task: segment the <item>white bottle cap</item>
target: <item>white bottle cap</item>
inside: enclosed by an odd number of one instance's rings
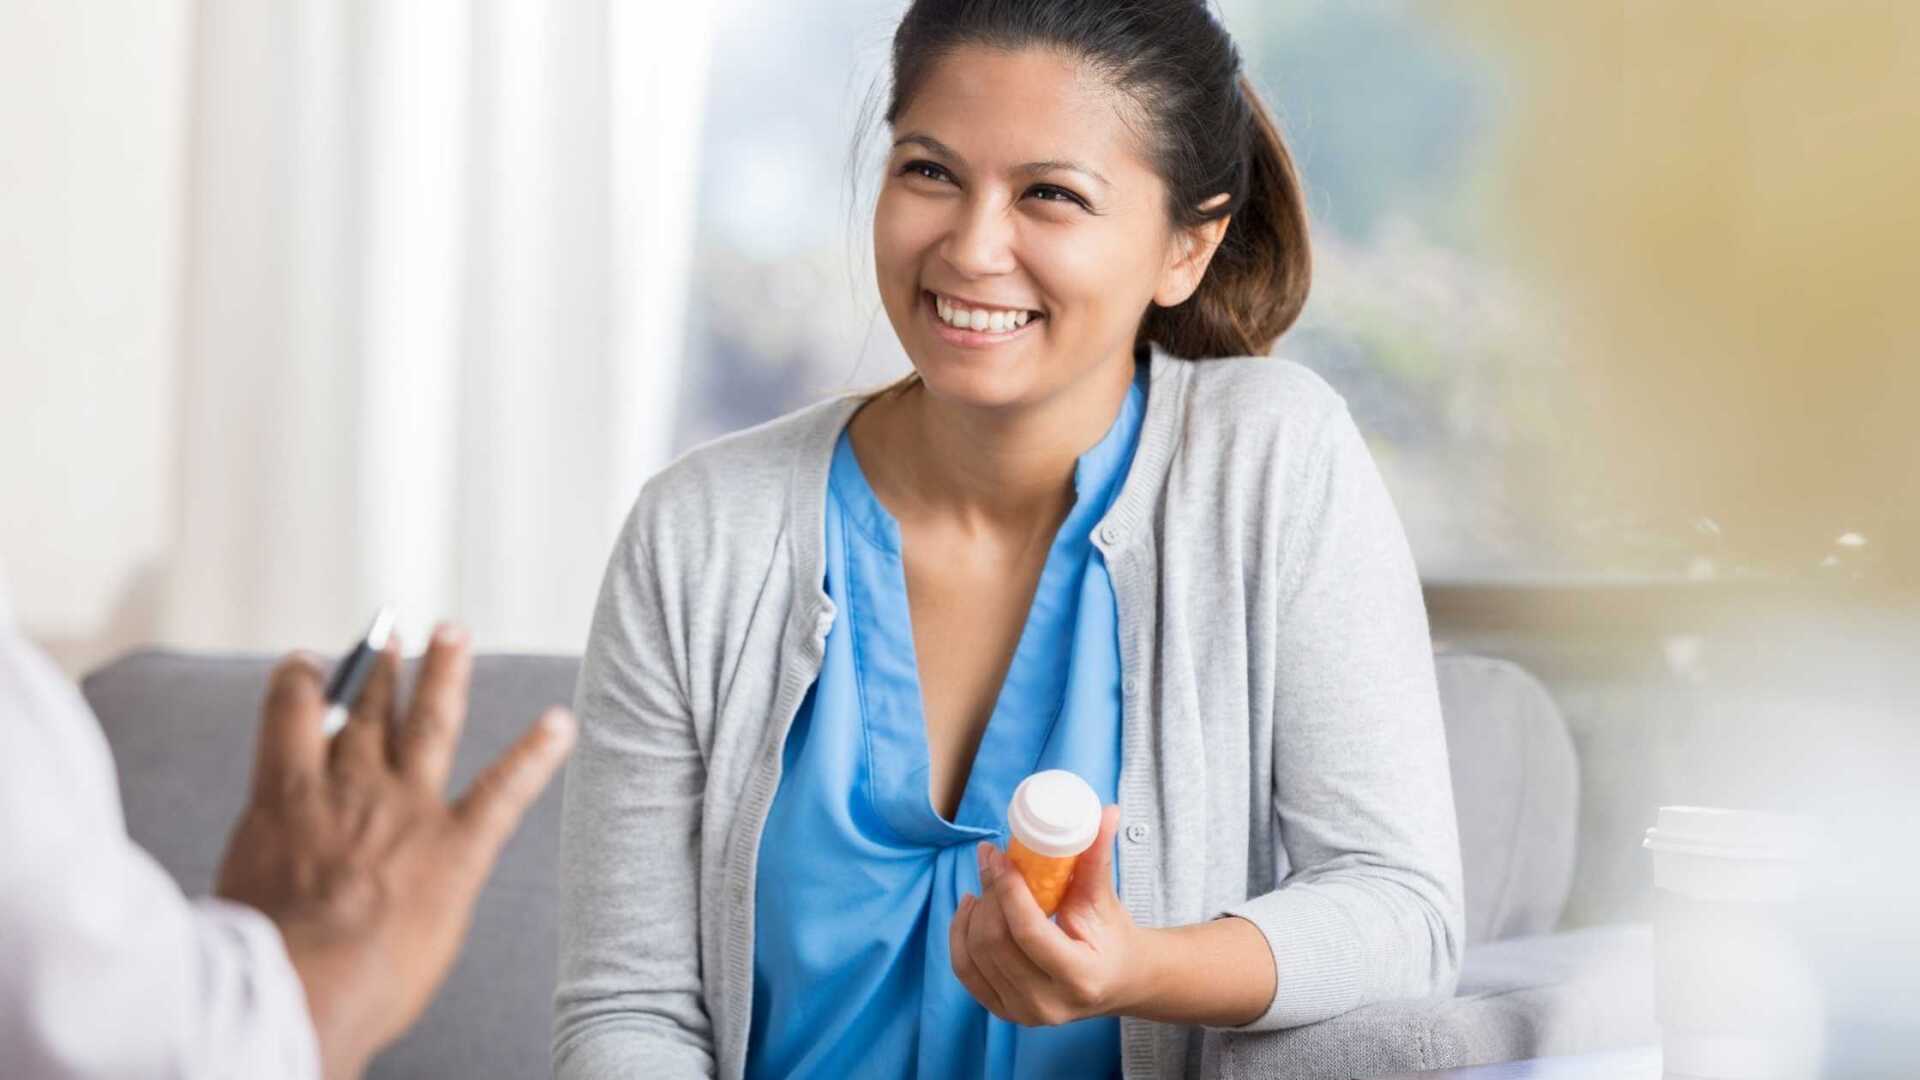
[[[1102,803],[1090,785],[1075,773],[1054,768],[1029,775],[1015,790],[1008,812],[1008,824],[1013,837],[1035,854],[1052,858],[1077,856],[1092,846],[1098,835],[1102,813]]]

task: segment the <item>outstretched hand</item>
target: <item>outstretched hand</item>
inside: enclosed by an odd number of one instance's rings
[[[274,669],[266,701],[249,804],[237,824],[218,874],[215,893],[261,910],[278,925],[304,986],[328,1077],[356,1077],[371,1057],[415,1022],[443,980],[467,932],[474,903],[503,845],[572,747],[576,723],[565,709],[549,709],[451,804],[443,796],[466,711],[471,659],[465,633],[445,625],[433,635],[411,702],[400,708],[397,647],[388,646],[347,724],[331,741],[321,733],[326,704],[321,673],[311,660],[292,656]]]

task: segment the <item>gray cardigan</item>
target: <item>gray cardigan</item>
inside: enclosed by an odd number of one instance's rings
[[[1141,444],[1121,492],[1094,537],[1110,568],[1119,610],[1124,703],[1119,866],[1122,899],[1141,925],[1168,926],[1239,914],[1262,929],[1277,965],[1277,994],[1250,1031],[1313,1023],[1380,999],[1452,994],[1465,938],[1458,839],[1425,610],[1406,538],[1370,455],[1340,396],[1301,365],[1263,357],[1187,362],[1155,350]],[[824,510],[830,453],[861,398],[848,394],[696,449],[646,483],[609,561],[575,698],[583,735],[566,772],[561,849],[560,968],[553,1039],[558,1077],[742,1075],[751,1010],[755,868],[760,834],[777,785],[786,730],[820,668],[834,610],[824,591]],[[1130,1080],[1211,1073],[1215,1053],[1210,1030],[1122,1019],[1123,1073]]]

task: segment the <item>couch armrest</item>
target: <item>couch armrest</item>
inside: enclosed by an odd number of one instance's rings
[[[1622,924],[1483,944],[1467,949],[1458,991],[1453,998],[1381,1002],[1317,1024],[1263,1033],[1208,1032],[1204,1057],[1206,1074],[1226,1080],[1344,1080],[1391,1073],[1491,1063],[1539,1056],[1583,1053],[1658,1042],[1654,1018],[1651,928],[1642,924]]]

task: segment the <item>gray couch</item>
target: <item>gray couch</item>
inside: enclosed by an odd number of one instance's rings
[[[1644,925],[1601,926],[1556,933],[1575,859],[1578,783],[1573,748],[1556,707],[1536,680],[1509,662],[1442,653],[1439,670],[1463,845],[1469,946],[1458,992],[1452,999],[1381,1003],[1317,1025],[1258,1035],[1221,1034],[1205,1040],[1209,1072],[1235,1078],[1357,1077],[1653,1042],[1650,939]],[[259,699],[270,661],[253,657],[143,651],[115,662],[87,677],[83,687],[114,748],[130,832],[193,893],[206,891],[245,791]],[[374,1063],[368,1075],[379,1078],[518,1078],[547,1075],[550,995],[554,974],[558,784],[541,799],[507,848],[478,906],[470,940],[442,993],[415,1029]],[[570,658],[501,655],[478,659],[469,727],[458,756],[455,781],[462,784],[545,705],[570,700],[577,662]]]

